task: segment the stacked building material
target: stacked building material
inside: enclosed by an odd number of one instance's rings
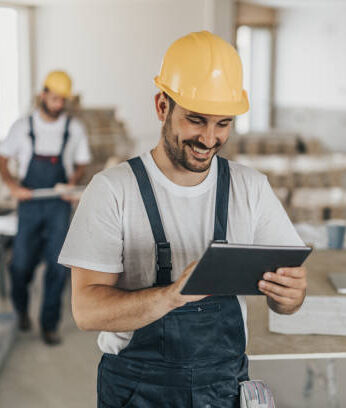
[[[304,222],[319,223],[325,220],[332,219],[346,219],[346,190],[339,187],[334,187],[332,188],[299,188],[294,191],[291,198],[290,209],[290,213],[291,217],[294,222]]]
[[[305,139],[295,132],[289,132],[278,129],[270,129],[266,132],[252,132],[242,135],[233,133],[220,153],[225,157],[234,158],[238,155],[247,155],[251,156],[266,155],[277,155],[294,156],[298,154],[324,154],[325,149],[321,143],[316,139]]]
[[[115,157],[119,162],[128,158],[131,154],[133,147],[133,143],[129,136],[124,122],[117,119],[114,109],[79,109],[75,114],[85,125],[88,133],[90,146],[93,160],[92,165],[89,166],[88,170],[83,182],[84,185],[91,179],[92,175],[104,168],[105,164],[110,157]]]
[[[220,153],[227,158],[256,169],[267,175],[269,182],[294,222],[304,222],[321,223],[331,218],[339,218],[346,219],[346,202],[345,198],[346,190],[346,153],[337,153],[327,152],[321,143],[314,139],[305,140],[297,134],[272,129],[264,133],[251,133],[244,135],[232,135]]]

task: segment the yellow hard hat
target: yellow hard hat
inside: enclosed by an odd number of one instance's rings
[[[49,89],[51,91],[65,98],[69,98],[71,95],[72,82],[70,78],[65,72],[61,71],[51,71],[47,76],[44,82],[44,87]]]
[[[200,113],[219,115],[237,115],[247,112],[249,108],[248,96],[242,85],[242,66],[239,55],[231,45],[218,36],[206,31],[189,34],[175,41],[168,49],[162,62],[160,74],[154,78],[156,86],[166,93],[179,105],[188,110]]]

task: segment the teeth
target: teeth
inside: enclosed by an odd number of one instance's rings
[[[192,149],[196,152],[201,154],[205,154],[209,152],[209,149],[204,149],[198,148],[194,146],[192,146]]]

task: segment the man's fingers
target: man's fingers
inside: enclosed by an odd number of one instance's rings
[[[192,262],[188,265],[184,271],[183,276],[186,279],[190,276],[197,263],[197,261],[194,261]]]
[[[259,288],[262,292],[265,291],[276,295],[281,297],[295,299],[300,297],[301,295],[301,290],[299,289],[294,289],[281,286],[277,285],[277,284],[266,281],[260,281],[259,284]]]
[[[25,199],[31,199],[33,194],[31,189],[22,188],[21,193],[22,197]]]
[[[185,283],[191,274],[194,268],[197,263],[195,260],[188,265],[182,273],[181,275],[176,282],[177,286],[178,286],[179,290],[185,285]]]
[[[282,305],[294,305],[296,302],[296,300],[292,298],[280,296],[270,291],[264,290],[261,289],[264,295],[268,296],[276,302]]]
[[[266,272],[263,277],[265,281],[268,281],[273,282],[286,287],[288,288],[299,289],[306,289],[306,279],[304,278],[293,278],[286,276],[280,275],[276,273],[268,272]]]
[[[281,268],[277,269],[276,273],[279,275],[283,276],[287,276],[293,278],[301,278],[306,277],[307,273],[307,271],[305,267],[292,267],[290,268]]]
[[[189,302],[194,302],[199,301],[206,297],[206,295],[182,295],[180,292],[197,264],[197,261],[193,261],[187,266],[180,276],[173,284],[168,286],[169,293],[172,297],[173,302],[176,306],[174,307],[179,307]]]
[[[65,201],[71,202],[75,201],[73,196],[71,195],[63,195],[62,194],[61,199]]]
[[[24,201],[32,199],[32,192],[30,191],[25,191],[18,194],[17,198],[21,201]]]

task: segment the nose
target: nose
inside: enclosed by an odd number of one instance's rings
[[[203,130],[203,131],[199,140],[202,143],[208,148],[211,148],[215,146],[216,142],[215,128],[213,124],[208,124]]]
[[[64,101],[58,101],[55,106],[56,109],[59,110],[63,108],[64,106]]]
[[[61,97],[56,97],[52,102],[52,109],[56,110],[60,110],[64,107],[65,103],[65,99]]]

